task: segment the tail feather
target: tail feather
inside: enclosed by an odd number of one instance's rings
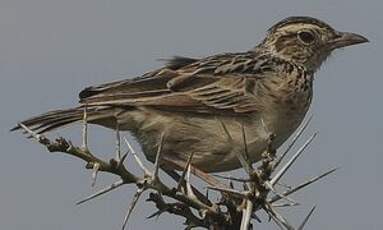
[[[39,134],[54,130],[55,129],[78,121],[83,119],[84,110],[83,106],[64,110],[57,110],[51,111],[46,113],[20,122],[21,123],[28,127],[33,131]],[[87,108],[87,112],[89,120],[93,120],[101,117],[97,115],[106,114],[101,112],[95,108]],[[11,131],[19,130],[22,126],[18,125],[11,129]]]

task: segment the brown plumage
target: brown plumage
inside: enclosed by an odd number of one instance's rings
[[[183,161],[194,152],[193,165],[207,172],[230,170],[240,167],[235,154],[243,149],[241,126],[245,127],[251,161],[257,161],[266,147],[269,134],[273,133],[276,137],[273,143],[275,147],[281,145],[294,131],[302,121],[310,105],[312,94],[313,74],[334,49],[368,41],[364,37],[355,34],[338,32],[322,21],[308,17],[291,17],[281,21],[271,28],[263,42],[248,52],[220,54],[200,59],[176,57],[168,61],[167,65],[137,78],[113,82],[87,88],[80,92],[80,106],[72,109],[53,111],[21,122],[40,134],[82,119],[84,107],[87,106],[88,122],[114,129],[118,126],[120,130],[129,130],[137,138],[149,160],[153,161],[161,132],[165,132],[164,154],[169,158],[176,161]]]

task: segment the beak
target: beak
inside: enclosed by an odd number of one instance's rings
[[[369,40],[363,36],[358,34],[346,32],[337,32],[337,36],[329,42],[330,46],[331,49],[335,49],[353,45],[369,42]]]

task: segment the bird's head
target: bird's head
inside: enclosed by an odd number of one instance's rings
[[[277,23],[268,30],[267,36],[262,43],[255,48],[257,51],[270,53],[271,55],[279,57],[303,66],[309,70],[314,71],[318,68],[331,53],[335,49],[362,43],[368,42],[368,39],[360,35],[352,33],[338,31],[334,29],[326,23],[317,19],[309,17],[289,17]]]

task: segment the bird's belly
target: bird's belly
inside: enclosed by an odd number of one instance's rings
[[[134,134],[137,138],[141,145],[147,158],[152,161],[155,159],[161,133],[164,132],[165,136],[163,147],[163,153],[168,158],[178,161],[186,162],[190,154],[193,153],[192,165],[206,172],[215,172],[232,170],[241,167],[241,166],[236,156],[245,150],[242,132],[242,123],[244,127],[249,158],[254,162],[259,160],[261,154],[267,146],[269,136],[262,124],[258,116],[250,117],[224,117],[218,118],[214,116],[186,116],[171,114],[167,114],[153,113],[143,122]]]
[[[225,117],[184,115],[172,113],[162,113],[157,111],[145,110],[137,110],[129,112],[128,121],[122,123],[131,125],[121,128],[129,131],[137,138],[148,160],[154,161],[160,139],[161,133],[165,133],[165,138],[163,146],[163,153],[168,158],[177,161],[186,162],[192,152],[193,156],[192,164],[196,167],[206,172],[215,172],[233,170],[241,167],[237,156],[246,150],[242,133],[242,123],[244,128],[249,159],[253,162],[260,160],[262,152],[267,148],[270,134],[275,134],[274,148],[278,148],[291,134],[298,126],[303,118],[304,114],[299,117],[283,117],[286,115],[274,112],[255,115],[251,117]]]

